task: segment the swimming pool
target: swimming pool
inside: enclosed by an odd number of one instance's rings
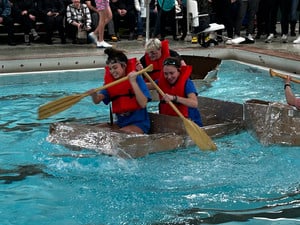
[[[246,132],[215,139],[218,148],[217,152],[202,152],[195,147],[150,155],[141,159],[127,160],[98,154],[90,150],[76,151],[46,142],[49,124],[56,121],[109,121],[109,110],[103,105],[93,105],[89,96],[68,110],[43,121],[37,120],[37,109],[40,105],[60,97],[76,93],[81,93],[91,88],[102,86],[102,70],[96,70],[27,74],[21,76],[13,75],[0,77],[1,109],[0,135],[2,146],[0,161],[0,205],[1,224],[168,224],[219,224],[227,222],[231,224],[300,224],[300,164],[299,147],[263,146]],[[212,83],[212,87],[199,92],[204,96],[239,102],[254,98],[284,102],[283,81],[278,78],[271,78],[266,70],[232,61],[222,61],[218,75],[218,80]],[[300,93],[299,87],[292,85],[295,92]],[[155,103],[151,103],[150,109],[155,109]]]

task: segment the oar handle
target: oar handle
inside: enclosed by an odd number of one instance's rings
[[[144,72],[143,74],[155,88],[159,93],[160,95],[164,96],[165,94],[161,89],[150,76],[147,72]],[[186,118],[183,115],[174,104],[174,103],[170,101],[168,102],[170,105],[180,118]]]
[[[272,69],[270,69],[269,72],[272,77],[276,76],[277,77],[281,77],[279,78],[285,79],[289,76],[275,71]],[[296,83],[299,83],[300,85],[300,80],[295,78],[291,78],[291,82],[292,81]]]

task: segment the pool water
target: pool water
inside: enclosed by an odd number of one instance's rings
[[[89,224],[113,225],[120,224],[225,224],[300,224],[300,147],[263,146],[253,137],[245,132],[214,139],[218,147],[217,152],[204,152],[195,147],[150,155],[137,159],[124,159],[102,155],[90,150],[73,151],[65,147],[48,143],[46,139],[50,123],[58,121],[102,122],[109,120],[109,109],[102,104],[94,105],[88,96],[71,108],[48,119],[37,121],[37,110],[40,105],[61,97],[82,92],[102,85],[103,70],[92,70],[63,72],[39,73],[29,75],[0,77],[0,137],[1,141],[0,162],[0,216],[2,225],[15,224],[66,224],[70,225]],[[254,98],[264,100],[285,102],[282,79],[269,77],[267,70],[249,65],[224,60],[219,68],[218,78],[210,88],[200,89],[200,95],[242,103],[246,100]],[[156,110],[156,103],[151,103],[148,110]],[[300,88],[293,84],[294,93],[300,93]]]

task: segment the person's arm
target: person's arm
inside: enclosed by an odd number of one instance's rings
[[[137,76],[138,76],[134,70],[133,72],[129,73],[129,82],[130,82],[135,94],[137,101],[142,108],[146,108],[148,100],[147,98],[142,91],[137,82]]]
[[[86,92],[86,93],[91,96],[93,101],[95,104],[99,104],[105,97],[105,96],[104,94],[95,92],[95,89],[92,89]]]
[[[297,109],[300,109],[300,99],[297,99],[293,93],[291,87],[290,83],[291,77],[289,76],[288,75],[286,81],[285,79],[285,83],[284,87],[286,100],[289,105],[296,106]]]

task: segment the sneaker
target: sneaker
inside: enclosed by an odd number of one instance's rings
[[[137,40],[138,41],[143,41],[144,40],[142,35],[138,35]]]
[[[232,39],[230,39],[226,41],[225,44],[228,45],[232,45],[233,44]]]
[[[265,43],[272,43],[272,42],[274,38],[274,34],[269,34],[269,35],[265,41]]]
[[[31,29],[31,33],[34,41],[38,41],[36,40],[40,39],[40,37],[36,31],[35,29]]]
[[[288,38],[287,35],[283,34],[281,38],[282,43],[287,43],[288,42]]]
[[[198,43],[198,38],[199,37],[195,36],[193,37],[192,38],[191,43],[192,43],[195,44],[193,43]]]
[[[253,41],[254,41],[254,39],[252,35],[250,34],[248,34],[247,37],[248,40]]]
[[[113,46],[104,41],[99,42],[98,40],[97,43],[97,48],[108,48]]]
[[[115,35],[111,35],[111,41],[116,42],[118,41],[118,37]]]
[[[96,44],[97,42],[97,36],[92,32],[88,34],[88,36],[91,41],[91,42]]]
[[[297,39],[293,41],[293,44],[300,44],[300,34]]]
[[[30,39],[29,34],[25,34],[24,37],[24,41],[26,45],[30,45]]]

